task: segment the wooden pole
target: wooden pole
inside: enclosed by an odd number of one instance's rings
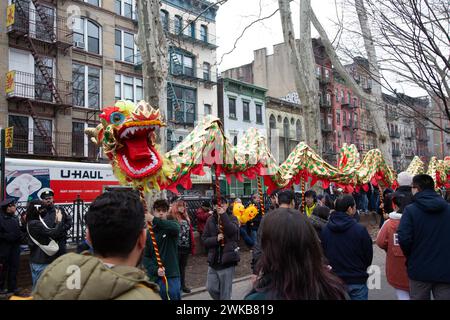
[[[160,255],[159,250],[153,228],[151,222],[147,223],[147,227],[150,234],[153,247],[155,252],[155,256],[157,261],[158,268],[164,268]],[[147,202],[145,198],[145,194],[142,188],[139,188],[139,193],[142,204],[143,202],[144,209],[144,213],[147,214],[148,212],[148,206]],[[168,283],[167,278],[165,275],[162,277],[166,287],[166,292],[168,300],[170,300],[170,298],[168,292]]]
[[[261,182],[261,178],[263,177],[257,177],[258,189],[260,199],[260,203],[261,213],[263,217],[265,213],[264,200],[264,196],[263,187]]]
[[[216,193],[217,205],[218,207],[221,203],[221,197],[220,186],[219,175],[218,177],[217,172],[215,169],[215,187]],[[219,233],[225,234],[224,233],[224,231],[222,222],[220,218],[220,216],[218,213],[218,219]],[[223,248],[224,244],[224,240],[223,239],[220,242],[220,244]]]

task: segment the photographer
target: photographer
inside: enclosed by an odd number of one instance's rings
[[[55,239],[58,243],[60,249],[56,255],[58,257],[64,254],[66,254],[67,232],[71,229],[73,224],[72,219],[65,211],[63,207],[55,207],[54,202],[54,191],[50,189],[43,192],[40,197],[42,201],[43,205],[43,209],[45,210],[45,214],[43,218],[45,222],[49,228],[54,228],[56,223],[56,217],[58,212],[60,212],[62,217],[61,221],[63,232],[60,236]]]
[[[58,257],[58,252],[61,250],[56,243],[55,239],[61,238],[64,234],[64,226],[62,222],[63,217],[61,212],[57,212],[52,227],[49,226],[45,221],[46,210],[43,205],[43,202],[38,200],[33,200],[28,204],[26,216],[27,222],[27,231],[30,238],[29,246],[30,250],[30,263],[33,287],[34,288],[44,269]]]

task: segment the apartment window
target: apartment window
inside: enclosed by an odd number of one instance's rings
[[[14,127],[13,134],[13,139],[14,141],[12,149],[8,149],[14,153],[28,153],[29,149],[29,135],[30,131],[29,126],[29,118],[24,116],[8,115],[8,124],[10,127]]]
[[[228,101],[229,112],[229,116],[230,118],[237,119],[236,112],[236,99],[232,98],[229,98]]]
[[[73,63],[72,77],[73,87],[73,101],[74,105],[79,106],[86,106],[90,108],[96,109],[100,109],[101,100],[100,98],[101,84],[100,75],[101,77],[101,72],[100,68]]]
[[[201,24],[200,33],[200,39],[204,42],[208,42],[207,27],[208,26],[202,25]]]
[[[168,85],[168,118],[180,123],[188,124],[193,125],[195,120],[196,108],[196,90],[192,88],[183,87],[175,85]]]
[[[117,30],[116,28],[115,33],[115,60],[122,60],[122,34],[121,30]]]
[[[84,18],[80,18],[81,22],[75,26],[73,36],[74,46],[77,48],[85,50],[85,51],[97,54],[101,54],[101,27],[92,21],[88,19]]]
[[[169,15],[167,11],[165,10],[161,10],[160,13],[160,17],[163,29],[166,31],[168,31],[169,23]]]
[[[340,125],[341,121],[340,122],[341,118],[340,112],[336,111],[336,121],[337,125]]]
[[[299,140],[301,140],[302,134],[301,124],[300,120],[297,120],[296,123],[296,138]]]
[[[193,21],[189,24],[189,28],[188,30],[189,34],[188,35],[193,38],[195,39],[196,37],[195,26],[195,22]]]
[[[100,0],[85,0],[85,2],[86,2],[93,5],[100,7]]]
[[[33,27],[35,27],[35,37],[38,39],[43,40],[48,42],[52,42],[51,36],[42,20],[41,16],[38,14],[34,14],[34,21],[32,21]],[[55,9],[42,4],[40,5],[42,14],[47,20],[46,24],[51,27],[55,29]],[[21,1],[21,5],[24,5],[23,1]],[[28,4],[31,2],[28,0]]]
[[[203,79],[209,81],[210,79],[210,64],[206,62],[204,62],[203,65]]]
[[[344,103],[345,101],[345,94],[343,89],[341,89],[341,93],[340,97],[341,99],[341,103]]]
[[[350,104],[351,104],[351,94],[349,91],[347,94],[347,103]]]
[[[237,135],[234,135],[233,138],[233,146],[236,146],[238,142],[238,140]]]
[[[347,114],[344,110],[343,115],[343,125],[347,125]]]
[[[338,102],[339,102],[339,90],[337,89],[335,89],[335,101]]]
[[[115,13],[118,15],[122,15],[122,1],[120,0],[115,0]]]
[[[328,81],[330,78],[330,71],[327,69],[325,69],[325,77]]]
[[[256,121],[258,124],[262,124],[263,123],[262,116],[262,105],[260,104],[256,104]]]
[[[37,65],[35,65],[35,71],[34,95],[37,100],[49,101],[53,101],[53,98],[51,90],[49,90],[47,82]],[[41,57],[42,62],[45,67],[47,73],[53,78],[53,59],[46,57]]]
[[[33,154],[52,154],[52,121],[45,119],[39,119],[40,123],[43,130],[42,132],[35,127],[33,130]]]
[[[250,121],[250,113],[249,102],[247,101],[243,101],[243,120],[246,121]]]
[[[124,32],[123,33],[124,45],[123,49],[124,53],[124,61],[129,62],[133,63],[134,62],[135,46],[134,39],[134,35],[130,33]]]
[[[77,122],[73,122],[72,125],[72,156],[77,157],[83,157],[84,155],[84,147],[85,143],[84,138],[84,123]]]
[[[212,114],[212,106],[208,104],[205,104],[204,107],[204,113],[205,115],[209,115]]]
[[[121,30],[115,29],[115,59],[121,61],[132,63],[137,63],[139,59],[138,60],[138,56],[139,52],[134,40],[136,35]]]
[[[135,8],[136,4],[135,0],[115,0],[115,14],[120,15],[131,19],[135,19],[135,12],[133,8]]]
[[[174,21],[174,28],[175,34],[180,34],[182,30],[182,17],[177,15],[176,15]]]
[[[131,77],[119,74],[115,74],[115,100],[128,100],[132,101],[136,103],[143,99],[143,80],[140,78]]]
[[[170,57],[171,59],[171,73],[175,75],[179,75],[182,74],[190,76],[194,76],[194,60],[193,56],[189,53],[183,52],[172,52]]]
[[[327,93],[326,96],[326,103],[327,105],[331,105],[331,97],[330,93]]]

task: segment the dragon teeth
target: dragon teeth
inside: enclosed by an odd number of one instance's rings
[[[154,152],[152,151],[151,150],[151,155],[152,163],[151,163],[147,166],[143,168],[138,170],[132,167],[129,162],[128,157],[127,159],[126,155],[122,155],[124,162],[127,167],[132,173],[137,175],[140,174],[141,174],[153,168],[157,165],[157,158]]]
[[[129,138],[134,135],[137,131],[147,130],[152,128],[152,126],[134,126],[136,127],[131,127],[127,128],[121,133],[120,138],[121,139]]]

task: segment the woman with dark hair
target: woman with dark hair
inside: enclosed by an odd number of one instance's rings
[[[50,255],[41,249],[41,247],[36,244],[36,242],[44,246],[49,245],[52,240],[59,238],[65,233],[64,224],[62,221],[63,216],[61,212],[57,210],[56,215],[55,224],[54,228],[49,228],[44,220],[45,215],[47,211],[44,207],[44,203],[39,200],[34,200],[28,203],[26,214],[27,230],[30,239],[29,243],[30,253],[29,259],[32,277],[33,288],[34,288],[41,274],[47,266],[55,260],[59,255],[60,247],[57,252]]]
[[[179,198],[172,206],[168,214],[177,221],[180,225],[180,231],[178,243],[178,247],[179,263],[180,273],[181,287],[182,291],[186,293],[190,293],[192,291],[186,286],[185,279],[185,271],[187,264],[189,254],[195,255],[195,241],[193,231],[193,229],[187,208],[187,205],[185,201]]]
[[[263,225],[261,243],[262,255],[258,262],[257,267],[259,271],[259,276],[255,283],[254,288],[244,299],[248,300],[338,300],[346,298],[345,292],[342,282],[334,275],[324,263],[324,258],[319,241],[314,229],[305,216],[292,209],[279,209],[272,214],[267,216]]]

